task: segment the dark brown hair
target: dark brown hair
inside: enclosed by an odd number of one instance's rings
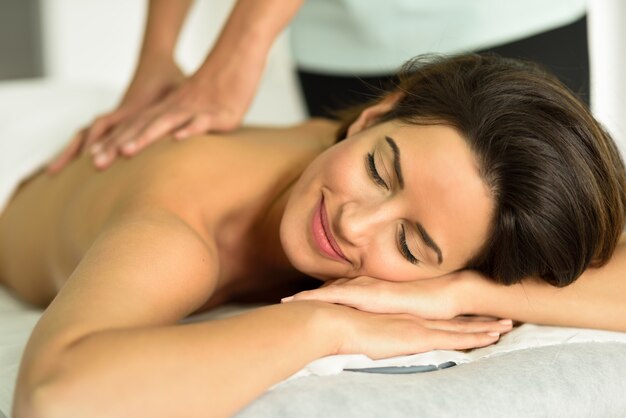
[[[467,264],[467,268],[476,269],[496,281],[507,285],[519,282],[526,277],[538,277],[557,287],[566,286],[578,278],[587,267],[598,267],[606,263],[613,253],[623,229],[626,204],[626,178],[623,163],[615,143],[594,118],[587,107],[558,80],[535,64],[489,55],[470,54],[448,57],[435,56],[417,57],[406,63],[399,72],[396,89],[405,93],[392,110],[376,122],[396,120],[409,124],[444,124],[454,127],[465,137],[477,160],[481,176],[489,188],[495,203],[495,210],[487,240],[480,250]],[[344,138],[348,128],[362,110],[373,102],[343,112],[337,140]]]

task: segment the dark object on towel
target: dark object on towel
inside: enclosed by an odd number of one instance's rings
[[[397,374],[407,374],[427,372],[444,369],[452,367],[456,365],[456,362],[448,361],[437,366],[433,365],[419,366],[411,366],[389,367],[376,367],[372,368],[352,369],[345,369],[345,371],[355,372],[370,373]]]

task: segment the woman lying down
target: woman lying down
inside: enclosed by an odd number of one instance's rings
[[[187,416],[227,417],[316,358],[334,354],[363,353],[375,359],[439,349],[468,349],[492,344],[512,328],[509,320],[626,331],[626,247],[622,234],[626,200],[624,167],[615,145],[582,104],[553,77],[528,64],[495,57],[468,55],[448,58],[415,59],[404,66],[397,89],[355,111],[340,123],[317,119],[288,129],[243,129],[232,134],[203,136],[180,142],[161,140],[133,159],[118,161],[105,171],[96,172],[88,157],[79,158],[54,177],[39,173],[16,193],[0,218],[0,274],[3,284],[24,300],[46,308],[29,341],[21,363],[14,401],[15,417],[176,416],[184,404]],[[228,319],[180,324],[182,318],[228,302],[251,299],[255,294],[277,303]],[[300,284],[315,277],[325,286],[293,294]]]

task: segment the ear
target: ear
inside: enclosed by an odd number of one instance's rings
[[[398,101],[404,96],[404,92],[397,91],[386,96],[380,101],[374,105],[363,110],[359,116],[350,126],[347,131],[347,137],[357,133],[375,124],[382,115],[391,111]]]

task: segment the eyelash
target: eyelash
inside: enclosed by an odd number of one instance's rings
[[[367,156],[367,164],[368,170],[371,176],[375,182],[379,185],[383,187],[387,190],[389,190],[389,187],[382,178],[379,174],[378,170],[376,168],[374,157],[372,153],[368,153]]]
[[[421,262],[416,258],[414,257],[408,248],[406,241],[405,230],[403,225],[401,225],[400,242],[400,247],[401,251],[405,257],[408,261],[415,265],[417,265]]]
[[[372,153],[367,153],[367,165],[369,173],[372,178],[374,182],[388,190],[390,190],[388,186],[378,173],[375,162],[374,157]],[[415,265],[419,264],[420,262],[410,251],[406,242],[406,237],[405,230],[403,225],[401,225],[402,230],[401,231],[399,239],[400,243],[400,248],[401,252],[406,259],[411,263]]]

